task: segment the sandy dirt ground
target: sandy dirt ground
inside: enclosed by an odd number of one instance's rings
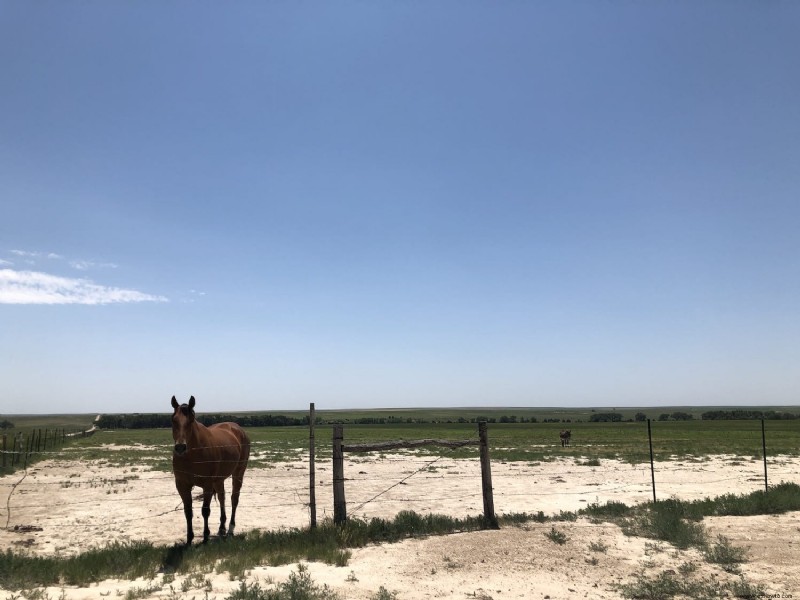
[[[581,520],[554,524],[568,539],[562,546],[546,537],[554,525],[533,523],[519,527],[410,540],[354,550],[348,566],[307,565],[314,582],[331,586],[342,598],[370,599],[382,585],[402,600],[418,598],[622,598],[618,585],[632,581],[636,573],[676,572],[682,564],[697,563],[697,576],[725,579],[732,576],[703,561],[697,550],[677,552],[667,544],[623,535],[615,525]],[[171,474],[132,467],[122,468],[52,459],[0,480],[0,546],[39,555],[68,554],[113,541],[145,539],[157,544],[171,544],[184,540],[184,517]],[[349,458],[345,464],[348,515],[391,517],[401,510],[462,516],[482,513],[479,461],[394,454]],[[591,467],[579,459],[559,459],[540,463],[492,462],[496,513],[539,512],[551,515],[613,500],[633,504],[652,500],[650,465],[632,465],[607,459]],[[704,523],[712,535],[724,534],[736,545],[748,548],[748,562],[741,567],[748,579],[780,597],[800,597],[800,512],[789,515],[706,519]],[[237,519],[237,531],[308,526],[308,465],[295,462],[247,472]],[[655,464],[656,497],[693,499],[733,492],[746,493],[764,487],[762,462],[728,456],[716,456],[701,460],[677,460]],[[133,593],[142,598],[225,598],[241,584],[224,574],[209,574],[205,581],[105,581],[87,588],[49,588],[44,592],[51,598],[98,600]],[[319,520],[332,516],[331,464],[316,464],[317,515]],[[800,459],[780,456],[770,458],[769,482],[800,481]],[[265,585],[284,580],[298,565],[258,567],[247,578]],[[196,533],[203,529],[197,501],[194,524]],[[217,530],[218,506],[212,505],[212,531]],[[13,598],[13,593],[0,591],[0,598]]]

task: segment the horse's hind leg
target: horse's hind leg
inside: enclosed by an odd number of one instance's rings
[[[215,482],[214,488],[220,507],[220,526],[218,532],[219,536],[226,536],[226,524],[227,518],[225,504],[225,495],[224,480],[220,480],[219,482]]]
[[[203,543],[208,541],[210,534],[210,530],[208,525],[208,521],[210,514],[210,503],[211,501],[213,488],[209,486],[203,489],[203,497],[202,514],[204,522]]]

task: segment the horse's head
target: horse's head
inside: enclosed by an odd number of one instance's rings
[[[190,397],[189,403],[179,405],[175,397],[173,396],[171,402],[174,412],[172,418],[172,428],[173,438],[175,442],[174,451],[179,456],[184,454],[188,451],[187,440],[189,439],[192,426],[195,421],[195,414],[194,412],[195,400],[194,396]]]

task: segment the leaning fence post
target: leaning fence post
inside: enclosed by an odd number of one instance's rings
[[[493,491],[488,443],[487,424],[485,421],[481,421],[478,425],[480,444],[480,456],[484,513],[484,517],[493,528],[498,526],[497,518],[495,514],[493,500]]]
[[[656,503],[656,492],[654,472],[654,465],[653,450],[651,428],[651,420],[647,418],[647,423],[649,446],[650,459],[651,473],[651,477],[653,496],[653,502]]]
[[[315,529],[317,524],[316,519],[315,481],[315,404],[310,402],[309,419],[309,494],[310,516],[310,525],[311,529]]]
[[[333,430],[333,480],[334,524],[344,524],[347,518],[346,511],[346,504],[344,484],[343,461],[343,426],[337,424]]]
[[[763,418],[761,420],[762,441],[763,457],[764,471],[764,475],[765,493],[768,493],[768,480],[767,457],[766,443],[765,430],[765,422]]]

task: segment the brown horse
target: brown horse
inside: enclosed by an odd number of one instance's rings
[[[207,427],[197,421],[194,413],[195,397],[191,397],[188,404],[179,405],[173,395],[171,402],[174,412],[172,418],[172,429],[174,441],[173,466],[176,488],[183,502],[187,526],[187,545],[191,544],[194,537],[192,522],[193,515],[191,490],[195,486],[202,488],[203,492],[202,514],[204,521],[203,543],[207,542],[210,534],[208,523],[212,494],[217,496],[221,512],[219,535],[226,536],[226,518],[224,480],[232,475],[231,517],[227,535],[234,535],[236,512],[241,488],[250,453],[250,442],[248,436],[240,426],[231,422],[218,423]]]
[[[565,447],[570,445],[571,434],[571,430],[562,430],[559,435],[560,437],[562,447]]]

